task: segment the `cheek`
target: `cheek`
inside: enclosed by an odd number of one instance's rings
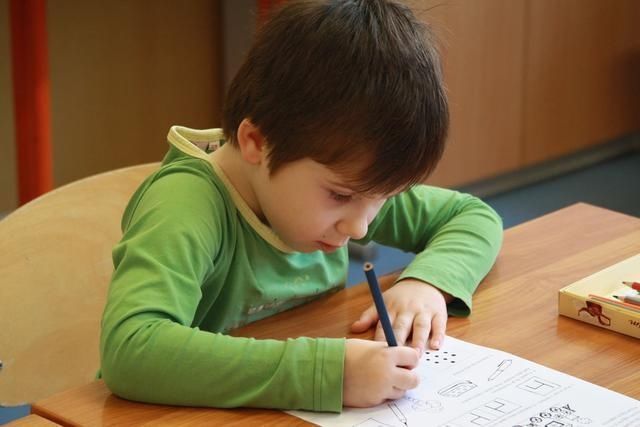
[[[367,224],[371,224],[377,215],[380,211],[386,201],[387,200],[384,200],[377,203],[371,208],[367,214]]]
[[[290,236],[295,239],[306,240],[318,240],[331,234],[337,219],[335,213],[322,204],[313,204],[310,200],[309,203],[300,206],[299,210],[291,212],[288,224],[283,224],[295,233],[295,235]]]
[[[333,216],[326,209],[322,209],[322,206],[313,206],[309,204],[301,207],[291,220],[291,223],[296,225],[296,227],[301,234],[308,235],[323,233],[329,228],[334,221]]]
[[[373,221],[379,212],[380,210],[380,208],[376,208],[367,218],[367,224],[370,225]]]
[[[288,239],[299,240],[303,240],[308,236],[324,231],[320,229],[326,220],[323,210],[305,197],[294,199],[288,198],[276,197],[268,201],[268,212],[265,212],[268,216],[272,227],[278,234]]]
[[[333,226],[339,219],[339,210],[328,196],[326,190],[315,185],[290,181],[285,183],[279,182],[270,189],[268,200],[264,200],[266,213],[273,228],[280,236],[292,241],[302,241],[317,240],[330,233]]]

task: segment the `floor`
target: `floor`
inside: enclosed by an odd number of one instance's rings
[[[640,150],[621,155],[598,164],[508,191],[482,198],[502,216],[505,228],[507,228],[577,202],[584,202],[600,206],[635,216],[640,217]],[[413,255],[389,248],[381,247],[373,247],[377,254],[366,260],[374,261],[378,274],[384,274],[401,268],[412,260]],[[27,415],[29,411],[29,405],[10,408],[0,408],[0,424]],[[350,264],[348,286],[364,281],[362,270],[363,259],[354,259]]]

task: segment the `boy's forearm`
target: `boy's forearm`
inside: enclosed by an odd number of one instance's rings
[[[342,392],[344,340],[299,338],[283,341],[240,338],[200,331],[165,320],[138,321],[130,319],[115,328],[105,330],[101,347],[103,377],[108,387],[116,394],[127,399],[152,403],[192,406],[225,407],[258,407],[339,412],[342,407]]]
[[[491,268],[494,263],[502,243],[502,221],[493,209],[477,198],[467,196],[463,199],[459,212],[442,226],[429,242],[426,249],[417,255],[415,259],[400,276],[399,280],[410,277],[425,281],[439,288],[443,293],[451,295],[456,300],[450,308],[451,315],[468,315],[471,308],[471,297],[480,282]]]

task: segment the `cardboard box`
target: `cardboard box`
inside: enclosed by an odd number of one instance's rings
[[[640,282],[640,254],[618,263],[563,288],[559,290],[559,314],[640,339],[640,306],[636,306],[619,302],[614,299],[612,295],[623,295],[637,292],[622,284],[623,281],[631,281]]]

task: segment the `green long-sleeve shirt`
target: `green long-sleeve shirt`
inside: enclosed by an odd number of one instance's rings
[[[174,126],[168,134],[171,147],[160,169],[143,183],[129,202],[122,221],[123,237],[112,253],[115,268],[102,321],[101,349],[101,374],[113,393],[132,400],[178,405],[228,407],[244,406],[331,411],[341,411],[345,339],[299,338],[282,341],[233,337],[223,334],[228,330],[298,305],[344,286],[348,263],[346,247],[331,253],[301,253],[292,251],[256,217],[206,151],[223,137],[219,130],[198,131]],[[470,310],[472,293],[493,264],[501,243],[502,230],[500,218],[487,205],[469,195],[427,186],[418,186],[388,200],[372,223],[363,242],[374,241],[418,254],[400,277],[413,277],[433,284],[457,298],[449,307],[450,314],[467,315]]]

